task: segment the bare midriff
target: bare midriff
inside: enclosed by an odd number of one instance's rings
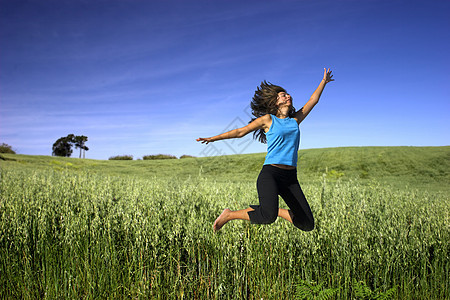
[[[292,170],[296,168],[295,166],[286,165],[282,164],[271,164],[271,165],[279,168],[288,170]]]

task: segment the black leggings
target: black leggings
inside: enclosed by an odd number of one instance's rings
[[[249,205],[255,210],[248,213],[251,223],[256,224],[269,224],[274,222],[278,215],[279,204],[278,199],[278,194],[282,197],[290,209],[290,213],[292,218],[293,224],[298,228],[305,231],[311,231],[314,227],[314,219],[310,208],[298,182],[296,169],[289,170],[283,169],[270,165],[264,165],[257,179],[257,187],[260,205]]]

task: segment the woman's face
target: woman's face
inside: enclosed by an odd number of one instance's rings
[[[292,99],[290,95],[288,93],[284,92],[279,92],[277,97],[277,101],[276,103],[277,107],[286,106],[291,106],[292,104]]]

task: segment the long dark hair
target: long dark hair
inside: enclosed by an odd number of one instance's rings
[[[285,89],[279,86],[271,84],[271,83],[264,80],[257,88],[254,95],[250,105],[252,110],[253,117],[249,122],[250,123],[256,119],[267,114],[277,115],[278,109],[276,105],[278,93],[283,92],[287,93]],[[266,137],[265,133],[263,129],[258,129],[253,134],[253,138],[258,140],[262,143],[267,143]],[[294,117],[295,109],[292,105],[288,113],[288,117]],[[292,96],[291,99],[292,102]]]

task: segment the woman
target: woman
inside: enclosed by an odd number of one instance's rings
[[[254,137],[259,139],[263,143],[267,142],[268,150],[263,167],[257,179],[257,187],[259,199],[259,205],[252,205],[248,208],[235,211],[225,209],[215,221],[213,227],[214,231],[218,231],[229,221],[237,219],[249,220],[252,224],[269,224],[274,222],[278,216],[285,219],[301,230],[308,231],[314,229],[314,219],[309,206],[298,182],[296,169],[300,136],[299,125],[317,103],[327,83],[334,80],[330,69],[324,69],[323,79],[306,104],[296,112],[292,103],[292,97],[282,88],[264,81],[257,89],[251,103],[252,112],[255,117],[247,126],[229,131],[219,135],[207,138],[200,138],[196,140],[207,144],[218,140],[243,137],[250,132],[254,131]],[[278,207],[278,194],[284,199],[289,209],[282,209]]]

